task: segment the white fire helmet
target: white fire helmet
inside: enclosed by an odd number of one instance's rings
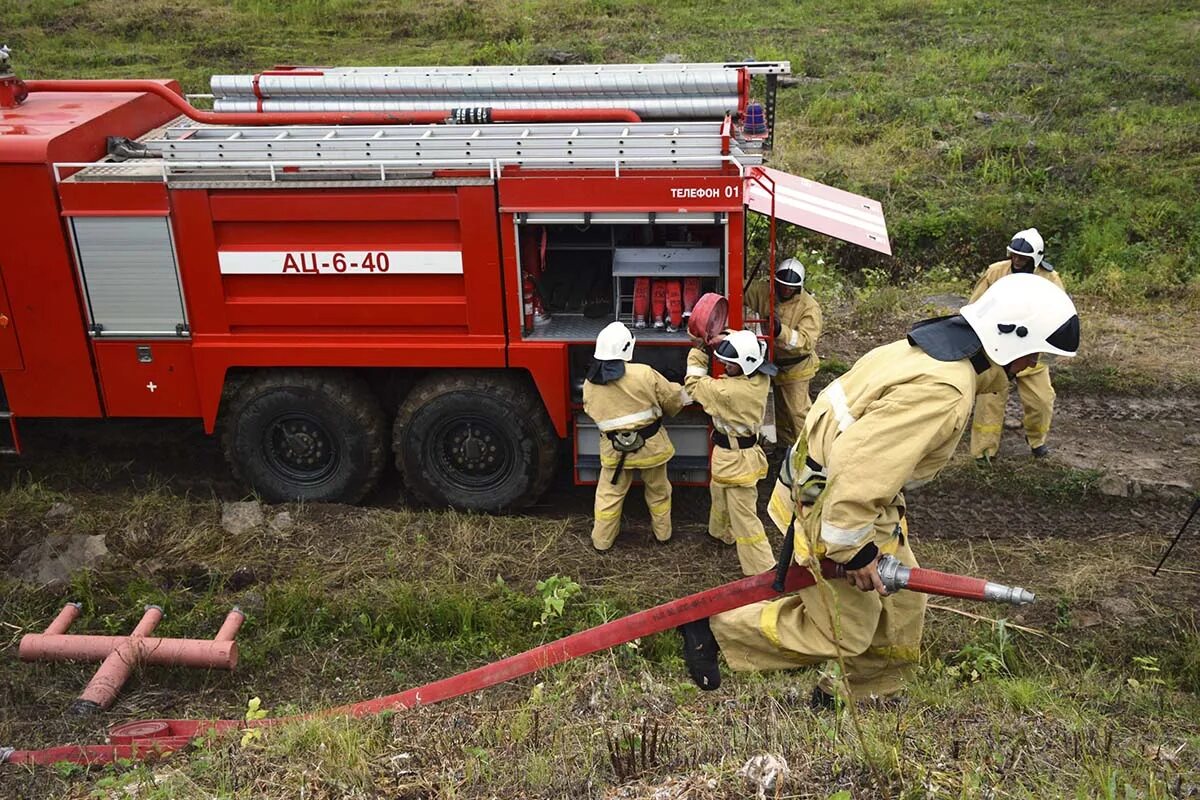
[[[775,272],[775,280],[778,284],[798,289],[803,288],[805,277],[805,267],[797,258],[788,258],[779,264]]]
[[[1076,309],[1069,295],[1048,280],[1029,273],[1016,273],[1002,277],[975,302],[962,307],[960,313],[979,337],[987,356],[996,364],[1005,366],[1025,356],[1036,353],[1047,353],[1069,357],[1076,356],[1079,344],[1080,328]]]
[[[1008,253],[1022,256],[1031,257],[1035,268],[1041,265],[1044,257],[1044,239],[1035,227],[1017,232],[1006,249]]]
[[[635,339],[628,327],[618,321],[614,321],[605,327],[597,337],[594,357],[600,361],[615,360],[630,361],[633,354]]]
[[[765,361],[764,349],[754,332],[747,330],[738,330],[731,333],[715,348],[714,353],[718,359],[725,363],[738,365],[746,376],[752,375],[762,367]]]

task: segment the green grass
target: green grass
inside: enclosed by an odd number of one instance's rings
[[[1002,496],[1036,504],[1080,504],[1099,499],[1096,485],[1103,473],[1098,470],[1073,469],[1042,461],[1033,461],[1016,464],[999,458],[986,468],[981,468],[967,459],[960,459],[946,469],[939,479],[955,484],[956,488],[990,497]]]
[[[790,59],[801,84],[780,91],[776,164],[884,201],[896,258],[885,259],[783,226],[782,250],[799,252],[818,246],[844,270],[883,269],[893,280],[925,275],[935,266],[972,276],[998,257],[1013,231],[1035,224],[1048,238],[1048,257],[1064,270],[1072,289],[1123,300],[1173,294],[1195,283],[1200,270],[1200,201],[1195,190],[1200,158],[1200,77],[1193,44],[1200,33],[1200,8],[1163,0],[1101,5],[1075,0],[1053,4],[991,0],[899,0],[892,2],[761,3],[738,8],[709,0],[676,3],[623,0],[568,0],[389,2],[235,0],[231,2],[2,0],[0,10],[19,71],[26,77],[175,77],[190,91],[206,91],[210,74],[255,71],[276,63],[363,64],[540,63],[557,50],[595,62],[656,61],[668,52],[696,61],[751,57]]]
[[[795,770],[784,796],[813,796],[972,797],[990,790],[1007,797],[1104,797],[1115,784],[1117,796],[1186,797],[1200,766],[1200,626],[1195,583],[1151,578],[1139,555],[1158,551],[1158,534],[1107,529],[1085,545],[1068,538],[962,542],[935,538],[917,542],[925,564],[1034,587],[1041,602],[1018,611],[939,599],[928,617],[921,669],[902,707],[863,707],[856,726],[847,716],[815,715],[805,705],[816,671],[729,675],[719,694],[699,693],[685,678],[677,637],[670,631],[433,708],[372,719],[311,721],[269,731],[247,743],[222,737],[161,765],[127,765],[101,770],[6,770],[0,774],[0,794],[73,798],[598,796],[617,789],[638,797],[685,782],[698,799],[752,794],[736,770],[762,752],[782,754]],[[63,534],[106,529],[114,558],[59,589],[0,582],[0,617],[9,631],[8,654],[25,631],[40,630],[68,598],[84,602],[78,632],[120,633],[135,625],[144,603],[159,603],[168,613],[158,629],[167,636],[208,637],[234,603],[249,613],[239,637],[243,661],[235,673],[139,669],[104,722],[152,717],[241,717],[251,696],[280,717],[390,693],[456,673],[647,606],[730,579],[737,573],[733,552],[711,545],[702,531],[681,525],[669,549],[623,540],[615,552],[599,557],[587,549],[588,520],[580,515],[548,519],[293,505],[294,528],[233,537],[219,529],[220,504],[169,491],[59,492],[25,477],[0,494],[3,552],[15,552],[44,534],[43,508],[66,501],[76,510],[54,524]],[[93,665],[25,664],[0,658],[0,740],[28,747],[101,739],[100,725],[59,716],[95,670]],[[943,489],[1012,505],[1050,502],[1063,514],[1098,509],[1084,474],[1035,465],[1029,481],[1000,466],[977,486],[951,470]],[[581,588],[539,626],[546,604],[536,584],[554,575],[573,577]]]

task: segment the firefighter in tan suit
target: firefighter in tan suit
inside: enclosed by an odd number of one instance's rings
[[[809,385],[820,364],[815,348],[822,329],[821,309],[814,297],[804,289],[805,269],[799,259],[789,258],[781,263],[774,276],[774,288],[776,295],[774,335],[776,349],[773,360],[778,372],[772,379],[775,397],[779,441],[785,445],[791,445],[803,429],[805,417],[811,405]],[[745,297],[745,304],[764,319],[768,316],[770,305],[769,286],[757,283],[751,286]]]
[[[611,548],[619,533],[623,503],[632,483],[632,471],[640,471],[654,535],[662,543],[672,538],[671,505],[672,488],[667,476],[667,462],[673,457],[675,450],[661,421],[664,415],[674,416],[688,401],[680,385],[669,381],[648,365],[631,363],[635,340],[628,328],[618,321],[601,331],[597,339],[593,363],[587,374],[583,390],[584,411],[595,421],[600,431],[601,472],[595,495],[592,543],[599,552]]]
[[[684,626],[685,656],[691,678],[705,690],[719,687],[718,649],[734,670],[761,670],[809,666],[840,658],[845,666],[845,687],[858,696],[896,693],[919,655],[926,598],[912,591],[886,595],[876,567],[881,554],[891,554],[907,566],[917,566],[904,520],[904,490],[929,481],[948,462],[968,422],[977,392],[989,390],[1037,361],[1039,352],[1073,356],[1078,348],[1079,324],[1071,298],[1051,283],[1027,274],[1002,278],[977,302],[963,307],[960,314],[917,324],[906,339],[872,350],[819,395],[807,419],[804,434],[789,456],[796,561],[810,566],[821,555],[844,565],[848,581],[825,581],[782,599],[760,602]],[[837,686],[825,677],[812,695],[814,706],[831,706]]]
[[[686,391],[711,416],[713,427],[710,487],[711,503],[709,523],[710,535],[728,544],[735,544],[743,573],[751,576],[774,567],[775,558],[762,523],[757,514],[757,484],[767,473],[767,459],[757,440],[775,367],[765,359],[757,338],[751,331],[743,330],[729,333],[715,347],[714,354],[724,364],[726,375],[720,378],[709,376],[709,356],[693,336],[696,346],[689,352],[685,384]]]
[[[1049,455],[1047,440],[1052,418],[1055,395],[1047,365],[1040,363],[1016,375],[1015,383],[1024,411],[1023,423],[1027,441],[1035,458]],[[974,303],[991,285],[1008,274],[1032,273],[1050,281],[1060,288],[1064,288],[1062,280],[1049,263],[1044,261],[1044,242],[1036,227],[1017,233],[1008,247],[1009,260],[993,263],[979,280],[969,300]],[[1004,386],[996,392],[982,395],[977,400],[970,440],[970,450],[973,458],[985,460],[993,458],[998,454],[1009,387]]]

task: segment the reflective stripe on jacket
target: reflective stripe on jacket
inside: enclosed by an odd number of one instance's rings
[[[596,423],[600,430],[600,456],[602,465],[615,468],[620,461],[621,454],[616,451],[606,433],[625,430],[635,430],[643,428],[665,415],[672,416],[678,413],[683,405],[682,386],[668,380],[648,365],[628,362],[623,376],[617,380],[601,385],[585,381],[583,394],[584,410]],[[675,451],[665,428],[662,428],[638,450],[627,454],[623,467],[627,469],[638,469],[658,466],[667,462],[674,456]]]
[[[820,499],[819,543],[832,559],[845,562],[870,541],[882,550],[895,548],[894,535],[904,510],[903,488],[932,479],[950,459],[967,423],[982,376],[990,382],[996,377],[993,369],[978,377],[968,358],[952,362],[938,361],[904,340],[874,349],[861,358],[852,369],[831,383],[817,398],[807,418],[805,436],[808,456],[823,466],[829,478]]]
[[[815,298],[805,290],[801,289],[789,299],[775,304],[775,314],[781,325],[780,333],[775,339],[774,360],[780,371],[772,381],[777,384],[810,379],[818,372],[820,362],[816,352],[816,346],[822,330],[822,315],[820,307]],[[768,317],[772,284],[759,282],[752,285],[745,295],[744,303],[763,319]],[[788,363],[802,354],[808,356],[802,360]]]
[[[694,348],[689,352],[685,388],[689,395],[712,417],[714,428],[729,436],[757,436],[761,427],[770,388],[770,379],[763,373],[745,376],[715,378],[709,375],[709,357],[704,351]],[[767,473],[767,461],[762,449],[757,445],[744,449],[712,448],[711,480],[725,485],[750,486],[757,484]]]

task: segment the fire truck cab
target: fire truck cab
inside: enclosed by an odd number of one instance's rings
[[[475,510],[513,510],[539,498],[568,450],[577,483],[594,482],[599,471],[597,429],[581,410],[582,382],[597,332],[614,319],[628,323],[638,338],[636,357],[681,382],[689,339],[670,312],[657,328],[634,296],[648,287],[722,292],[730,299],[730,325],[741,326],[747,212],[758,212],[888,253],[887,231],[877,202],[765,167],[776,77],[789,71],[786,62],[728,64],[348,69],[282,68],[254,76],[216,76],[214,111],[192,111],[174,81],[21,81],[0,67],[0,375],[14,447],[19,418],[195,417],[221,440],[235,474],[264,500],[361,501],[393,461],[410,492],[425,502]],[[679,453],[669,467],[676,481],[707,481],[709,418],[695,408],[666,421]],[[767,114],[749,98],[753,80],[766,84]]]

